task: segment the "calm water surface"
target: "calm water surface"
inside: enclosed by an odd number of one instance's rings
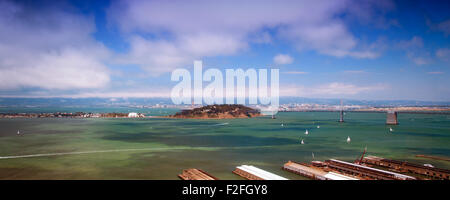
[[[11,156],[62,153],[72,152],[74,154],[19,158],[0,159],[0,179],[176,179],[183,168],[200,168],[221,179],[241,179],[230,172],[238,165],[250,164],[291,179],[303,179],[305,178],[281,170],[281,166],[288,160],[307,162],[313,160],[323,160],[333,158],[352,161],[359,157],[366,145],[369,154],[383,157],[420,163],[429,163],[439,167],[450,169],[450,162],[416,158],[415,154],[423,154],[450,157],[450,115],[408,114],[399,114],[399,126],[385,126],[385,113],[346,113],[346,122],[341,124],[337,122],[338,112],[298,112],[296,113],[279,113],[276,120],[265,117],[248,119],[210,120],[195,120],[152,118],[142,119],[0,119],[0,157]],[[154,115],[170,114],[176,111],[172,109],[146,109],[143,113]],[[351,143],[346,142],[348,135],[351,139]],[[310,135],[303,134],[307,128]],[[124,107],[116,111],[125,112]],[[23,134],[17,136],[17,129]],[[306,144],[299,144],[302,138]],[[389,127],[393,128],[394,132],[389,132]]]

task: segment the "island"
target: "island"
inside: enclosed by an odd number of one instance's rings
[[[201,119],[220,119],[243,118],[249,118],[261,116],[260,111],[252,108],[241,105],[227,105],[229,104],[218,105],[209,105],[197,108],[190,110],[183,110],[180,112],[178,112],[174,115],[168,116],[171,118],[180,118]]]

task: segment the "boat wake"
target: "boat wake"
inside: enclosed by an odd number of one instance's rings
[[[228,123],[221,123],[212,125],[213,126],[224,126],[230,124]]]
[[[100,153],[120,152],[133,151],[152,151],[171,150],[176,150],[185,149],[183,148],[142,148],[140,149],[122,149],[102,150],[89,151],[69,152],[53,153],[33,154],[27,155],[7,156],[0,156],[0,159],[8,159],[21,158],[40,157],[58,156],[67,155],[87,154]]]

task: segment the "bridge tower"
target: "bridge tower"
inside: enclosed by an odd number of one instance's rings
[[[342,123],[344,122],[344,114],[343,105],[343,101],[342,100],[340,101],[341,105],[340,116],[339,122]]]
[[[393,111],[394,110],[389,110],[387,113],[386,124],[389,125],[398,125],[397,112]]]

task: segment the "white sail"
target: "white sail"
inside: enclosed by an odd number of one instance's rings
[[[320,126],[317,126],[317,128],[320,128]]]
[[[350,137],[348,135],[347,142],[348,143],[352,142],[351,141]]]
[[[390,132],[393,132],[393,129],[391,127],[389,128]]]
[[[303,138],[301,141],[301,144],[304,144]]]
[[[307,129],[306,128],[305,135],[308,135],[309,133]]]
[[[20,130],[19,131],[18,129],[17,134],[20,134]]]

